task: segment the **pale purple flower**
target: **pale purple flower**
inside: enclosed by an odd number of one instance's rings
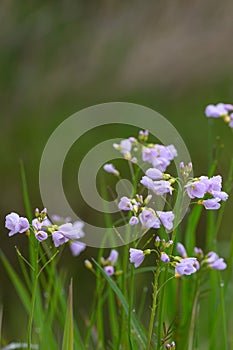
[[[76,240],[80,238],[80,228],[79,226],[75,227],[76,226],[71,223],[67,223],[59,226],[57,231],[63,235],[65,237],[70,240]]]
[[[157,155],[157,153],[155,149],[154,148],[144,147],[143,146],[142,153],[142,159],[145,163],[146,161],[152,164],[153,160]]]
[[[205,209],[210,210],[218,210],[220,207],[220,198],[213,198],[211,199],[203,200],[203,204],[205,208]]]
[[[22,233],[28,231],[30,226],[27,218],[23,217],[20,217],[19,220],[19,233]]]
[[[153,191],[158,195],[162,195],[166,193],[170,193],[172,196],[172,193],[173,189],[169,181],[164,180],[160,180],[158,181],[154,181]]]
[[[114,249],[112,249],[108,258],[106,259],[113,264],[114,266],[118,258],[118,251],[117,251]]]
[[[130,249],[130,262],[134,264],[135,268],[139,267],[143,261],[145,256],[142,250],[131,248]]]
[[[132,145],[129,139],[125,139],[121,141],[120,144],[113,144],[113,147],[118,150],[119,150],[121,154],[125,155],[130,153],[132,146]]]
[[[68,238],[66,238],[63,234],[58,231],[56,231],[52,233],[52,237],[55,247],[57,247],[64,244],[64,243],[68,242]]]
[[[70,244],[70,249],[73,256],[78,256],[84,249],[85,251],[86,245],[86,244],[82,242],[76,241],[71,241]]]
[[[157,145],[153,145],[153,147],[144,147],[142,151],[142,160],[148,162],[152,164],[154,168],[158,169],[162,172],[164,172],[171,161],[172,160],[177,156],[177,152],[174,146],[172,145],[167,146],[161,145],[155,144]]]
[[[205,113],[207,117],[218,118],[220,117],[228,114],[228,109],[225,107],[227,106],[222,103],[220,103],[216,105],[211,104],[206,107],[205,112]]]
[[[222,177],[219,175],[215,176],[214,176],[210,178],[209,178],[206,176],[202,176],[199,178],[202,183],[205,184],[206,188],[206,192],[211,193],[213,192],[211,191],[217,191],[217,192],[221,191],[222,183]]]
[[[42,230],[42,228],[45,228],[51,225],[52,225],[50,221],[46,216],[45,219],[41,222],[36,218],[35,217],[32,221],[32,225],[34,229],[38,230]]]
[[[198,262],[196,258],[185,258],[180,261],[180,262],[176,264],[175,271],[175,273],[182,276],[183,275],[190,275],[196,272],[199,267],[199,266]]]
[[[177,244],[177,248],[176,246],[178,254],[183,258],[186,258],[187,257],[187,253],[185,248],[183,244],[179,242]]]
[[[229,197],[227,193],[223,191],[212,191],[211,195],[212,194],[214,198],[218,198],[223,201],[226,201],[228,198]]]
[[[119,176],[119,172],[115,167],[113,164],[105,164],[103,167],[104,170],[109,173],[114,174],[114,175]]]
[[[128,197],[124,196],[120,199],[119,205],[118,203],[118,208],[121,210],[125,210],[129,211],[133,209],[133,206],[130,199]]]
[[[85,234],[83,230],[84,224],[84,222],[78,220],[74,222],[73,223],[73,228],[77,233],[78,231],[79,238],[81,238],[85,236]]]
[[[17,233],[22,233],[28,231],[30,226],[28,221],[27,218],[21,217],[16,213],[12,212],[13,213],[8,214],[5,219],[5,227],[10,230],[9,235],[10,236],[11,236]]]
[[[173,227],[174,215],[172,211],[162,212],[164,211],[157,211],[156,213],[161,221],[163,225],[167,230],[171,230]]]
[[[224,104],[224,108],[228,111],[233,111],[233,105],[231,104]]]
[[[161,253],[161,257],[160,258],[162,262],[167,263],[171,260],[170,259],[169,257],[166,253],[162,252],[164,253]]]
[[[146,172],[146,176],[153,180],[159,180],[163,178],[163,174],[159,169],[153,168],[149,168]]]
[[[170,163],[170,162],[167,158],[161,157],[155,157],[152,162],[153,167],[156,168],[162,172],[165,172],[166,170],[166,169]]]
[[[206,185],[203,181],[199,180],[195,181],[191,181],[186,184],[185,187],[187,191],[188,196],[192,199],[195,198],[203,198],[206,192]]]
[[[160,221],[156,215],[150,210],[149,209],[145,209],[139,214],[139,218],[141,223],[143,227],[150,228],[159,228],[160,226]]]
[[[112,276],[114,273],[114,267],[110,265],[109,266],[105,266],[104,269],[107,275]]]
[[[147,176],[143,176],[140,182],[140,183],[148,189],[150,190],[154,190],[154,181],[150,178]]]
[[[139,219],[135,216],[132,216],[129,221],[129,224],[132,226],[137,225],[139,223]]]
[[[55,214],[54,213],[51,217],[52,221],[55,223],[61,223],[59,224],[71,222],[71,217],[63,217],[59,215]]]
[[[203,255],[203,250],[201,248],[195,247],[194,248],[194,254],[199,255]]]
[[[65,243],[70,240],[73,241],[75,241],[80,238],[83,237],[84,234],[82,230],[83,224],[81,221],[77,221],[72,224],[73,223],[67,223],[59,226],[57,230],[52,233],[52,237],[55,247],[57,247]]]
[[[223,258],[219,258],[219,256],[214,252],[210,252],[206,255],[208,256],[207,262],[209,267],[215,270],[223,270],[227,267],[226,263],[225,263]]]
[[[209,264],[209,268],[210,267],[215,270],[222,270],[226,269],[227,266],[226,263],[225,263],[223,258],[220,258],[218,259],[211,264]]]
[[[41,230],[41,231],[36,232],[35,236],[37,240],[41,242],[47,239],[48,237],[48,236],[47,232]]]

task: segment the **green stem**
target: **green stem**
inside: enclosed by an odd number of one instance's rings
[[[196,289],[195,294],[192,311],[191,320],[189,329],[188,346],[188,350],[193,350],[195,333],[196,319],[198,302],[199,298],[199,278],[198,281],[196,283]]]
[[[154,275],[154,280],[153,289],[154,287],[153,294],[153,300],[151,312],[148,335],[147,340],[146,350],[148,350],[152,347],[150,347],[152,334],[154,325],[155,315],[156,313],[157,299],[158,281],[160,273],[160,267],[158,266]],[[158,347],[160,346],[158,343]]]
[[[129,297],[129,302],[128,319],[128,336],[130,348],[131,350],[133,349],[131,337],[131,318],[133,306],[134,292],[134,268],[133,264],[131,264],[130,268],[130,280]]]
[[[34,315],[36,298],[38,282],[38,262],[39,246],[39,242],[36,242],[35,255],[35,259],[33,262],[33,269],[34,267],[33,274],[33,283],[31,300],[31,304],[29,317],[28,328],[28,350],[31,350],[32,336],[33,319]]]

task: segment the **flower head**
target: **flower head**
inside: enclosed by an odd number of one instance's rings
[[[119,252],[114,249],[112,249],[108,258],[107,257],[107,261],[111,262],[114,266],[115,265],[118,258]]]
[[[104,269],[107,275],[112,276],[114,273],[114,267],[111,265],[107,266],[105,266]]]
[[[35,234],[36,239],[41,242],[47,239],[48,237],[48,236],[47,232],[43,231],[37,231]]]
[[[173,227],[174,215],[172,211],[162,212],[164,211],[157,211],[156,213],[161,221],[163,225],[167,230],[171,230]]]
[[[139,219],[135,216],[132,216],[129,221],[129,224],[132,226],[137,225],[139,223]]]
[[[177,251],[182,258],[187,258],[187,253],[185,248],[183,244],[179,242],[177,244]]]
[[[113,164],[105,164],[103,167],[104,170],[109,173],[113,174],[117,176],[119,176],[119,171],[115,168]]]
[[[16,213],[12,212],[13,213],[8,214],[5,219],[5,227],[10,230],[9,235],[10,236],[11,236],[17,233],[22,233],[28,231],[30,226],[28,221],[27,218],[21,217]]]
[[[211,269],[218,270],[222,270],[226,269],[227,266],[223,258],[219,258],[219,256],[214,252],[209,252],[207,255],[207,261],[208,265]]]
[[[128,197],[124,196],[120,199],[119,205],[118,203],[118,208],[121,210],[125,210],[129,211],[133,209],[133,206],[130,199]]]
[[[86,245],[86,244],[82,242],[78,241],[71,241],[70,244],[70,249],[73,256],[78,256],[84,249],[85,251]]]
[[[185,275],[190,275],[196,272],[199,268],[199,264],[196,258],[193,258],[189,257],[191,258],[186,258],[182,259],[179,263],[176,264],[175,271],[176,275],[180,276]]]
[[[133,263],[134,263],[135,268],[139,267],[143,261],[145,256],[142,250],[131,248],[130,249],[130,262]]]
[[[213,198],[211,199],[203,200],[203,204],[205,208],[205,209],[210,210],[218,210],[220,207],[220,198]]]
[[[141,213],[139,214],[139,218],[141,223],[143,227],[150,228],[159,228],[160,226],[160,220],[158,218],[151,210],[147,209],[143,209]]]
[[[160,258],[162,262],[168,263],[170,260],[169,256],[165,253],[163,252],[162,251]]]

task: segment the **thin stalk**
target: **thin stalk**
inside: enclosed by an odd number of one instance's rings
[[[199,296],[199,278],[198,281],[196,283],[196,287],[195,296],[193,304],[191,319],[189,330],[188,345],[188,350],[193,350],[194,342],[196,321],[197,311]]]
[[[153,300],[151,312],[149,327],[147,341],[146,350],[152,349],[151,348],[151,341],[153,330],[155,317],[156,311],[157,301],[157,297],[158,283],[160,272],[160,267],[158,266],[154,275],[153,294]],[[160,345],[158,342],[157,347],[159,350]]]
[[[220,307],[222,318],[223,336],[221,344],[221,346],[223,350],[227,350],[228,349],[227,342],[227,330],[226,323],[227,325],[226,318],[225,301],[225,294],[224,287],[224,283],[221,279],[219,273],[220,291]]]
[[[31,350],[32,336],[33,319],[34,315],[36,298],[37,293],[38,279],[38,256],[39,248],[38,250],[39,241],[36,246],[35,253],[34,269],[33,274],[34,278],[33,279],[33,283],[31,300],[31,304],[29,317],[28,328],[28,340],[27,344],[28,346],[28,350]]]
[[[130,349],[133,350],[132,342],[131,337],[131,318],[133,306],[134,292],[134,268],[133,264],[131,264],[130,275],[130,280],[129,297],[129,302],[128,319],[128,337],[129,341]]]

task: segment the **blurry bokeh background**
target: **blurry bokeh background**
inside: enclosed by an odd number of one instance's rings
[[[20,242],[16,236],[9,241],[4,225],[4,216],[11,211],[25,213],[23,202],[18,160],[23,159],[26,170],[31,202],[33,208],[42,206],[39,189],[38,176],[40,158],[47,140],[55,128],[67,117],[79,110],[94,104],[113,101],[123,101],[141,104],[153,108],[167,118],[177,129],[182,136],[190,152],[193,161],[195,174],[200,175],[207,171],[207,140],[208,122],[203,113],[206,104],[233,101],[233,48],[232,44],[233,30],[232,19],[233,3],[229,0],[222,2],[215,0],[189,2],[185,1],[115,1],[111,0],[89,1],[74,0],[30,2],[24,1],[2,0],[0,6],[1,29],[0,34],[0,90],[1,121],[0,128],[1,247],[13,263],[17,262],[14,246],[26,244],[26,240]],[[0,270],[0,299],[4,306],[4,334],[10,341],[24,338],[18,324],[20,319],[26,322],[26,317],[5,272],[1,265]],[[218,172],[225,175],[232,155],[232,131],[223,122],[216,120],[214,124],[214,134],[220,136],[224,146]],[[81,282],[85,279],[86,286],[85,296],[79,296],[84,306],[91,294],[88,277],[84,277],[83,258],[96,255],[96,251],[91,249],[75,260],[67,255],[67,268],[80,275]],[[220,235],[222,252],[232,234],[231,198],[228,203]],[[127,131],[116,137],[125,137],[130,136]],[[112,132],[104,129],[104,133]]]

